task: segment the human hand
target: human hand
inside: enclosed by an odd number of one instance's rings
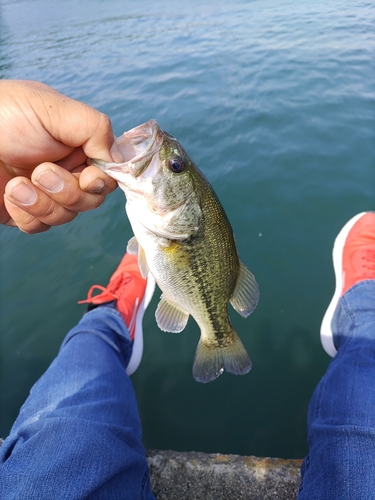
[[[48,230],[51,226],[63,224],[72,220],[81,212],[95,208],[101,205],[107,195],[117,187],[117,183],[94,166],[88,166],[88,158],[98,158],[108,161],[123,162],[123,157],[114,143],[114,137],[109,117],[82,103],[69,98],[41,83],[37,82],[14,80],[0,80],[0,223],[9,226],[17,226],[26,233],[35,233]]]

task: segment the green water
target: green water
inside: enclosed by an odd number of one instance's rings
[[[306,453],[306,415],[309,398],[330,360],[320,345],[319,326],[335,285],[330,256],[334,237],[346,220],[359,211],[374,209],[375,169],[375,122],[374,13],[371,2],[241,1],[145,2],[84,0],[77,2],[3,0],[0,6],[0,78],[38,79],[109,114],[117,135],[153,117],[166,130],[176,136],[213,185],[231,220],[242,261],[255,273],[261,289],[260,305],[246,321],[233,312],[232,320],[253,361],[253,370],[243,378],[225,374],[208,385],[197,384],[190,373],[199,333],[193,319],[180,335],[161,332],[155,324],[154,313],[160,294],[156,293],[144,319],[145,347],[143,362],[133,378],[143,425],[145,447],[300,458]],[[131,232],[125,213],[123,192],[115,191],[98,210],[81,215],[72,223],[32,237],[10,228],[0,228],[0,435],[6,435],[31,386],[53,359],[65,334],[81,317],[84,307],[76,305],[93,283],[106,284],[124,251]]]

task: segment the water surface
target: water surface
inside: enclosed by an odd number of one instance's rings
[[[348,218],[360,211],[374,209],[375,168],[374,127],[374,15],[372,2],[336,0],[330,2],[254,1],[133,2],[116,0],[18,1],[4,0],[0,6],[0,77],[41,80],[71,97],[81,100],[110,115],[116,135],[154,117],[164,129],[176,136],[213,185],[231,220],[242,261],[255,273],[261,289],[260,305],[246,321],[233,312],[232,320],[253,361],[253,370],[243,378],[225,374],[209,385],[197,384],[190,372],[199,333],[192,319],[183,333],[176,335],[159,331],[153,317],[160,293],[156,293],[144,319],[145,351],[142,363],[133,379],[139,403],[146,447],[300,458],[307,452],[305,422],[309,397],[330,360],[320,346],[319,326],[335,286],[330,257],[334,237]],[[0,228],[0,319],[0,435],[5,436],[31,386],[53,359],[65,334],[80,319],[84,307],[76,305],[94,282],[105,285],[126,247],[131,231],[125,214],[123,193],[118,190],[97,210],[79,216],[74,222],[31,237],[11,228]]]

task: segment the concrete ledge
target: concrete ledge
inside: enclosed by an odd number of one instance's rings
[[[148,450],[147,457],[150,469],[152,487],[157,500],[283,500],[291,500],[296,498],[300,481],[300,472],[301,460],[286,460],[275,458],[259,458],[251,456],[208,454],[197,452],[183,452]]]
[[[150,469],[152,488],[157,500],[292,500],[296,498],[300,481],[300,467],[303,460],[287,460],[275,458],[260,458],[252,456],[209,454],[198,452],[183,452],[152,450],[147,450],[147,458]],[[0,447],[3,441],[0,437]]]

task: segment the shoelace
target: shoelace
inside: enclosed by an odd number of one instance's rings
[[[131,276],[126,276],[120,275],[116,280],[111,283],[111,288],[113,286],[114,292],[109,291],[108,289],[100,285],[92,285],[88,292],[87,299],[79,301],[78,304],[89,303],[94,299],[98,297],[102,298],[103,302],[114,300],[118,300],[118,295],[116,295],[116,291],[121,287],[124,286],[132,280]],[[128,327],[129,334],[131,339],[133,340],[135,336],[136,325],[136,321],[139,307],[139,296],[135,300],[134,307],[130,321]],[[99,290],[103,293],[94,296],[93,293],[95,290]]]
[[[116,300],[117,296],[110,292],[104,287],[100,285],[92,285],[89,290],[87,295],[87,299],[79,301],[78,300],[78,304],[89,303],[94,299],[98,297],[100,297],[105,294],[108,296],[108,300]],[[96,289],[101,291],[104,293],[93,296],[93,293]]]
[[[102,294],[108,296],[108,300],[117,300],[119,296],[115,294],[120,287],[124,286],[132,280],[131,276],[126,276],[120,275],[109,285],[114,291],[110,291],[106,288],[100,285],[92,285],[88,292],[87,299],[77,302],[80,304],[85,303],[89,303],[93,299],[101,297],[105,300]],[[94,290],[99,290],[103,293],[94,296],[93,294]]]

